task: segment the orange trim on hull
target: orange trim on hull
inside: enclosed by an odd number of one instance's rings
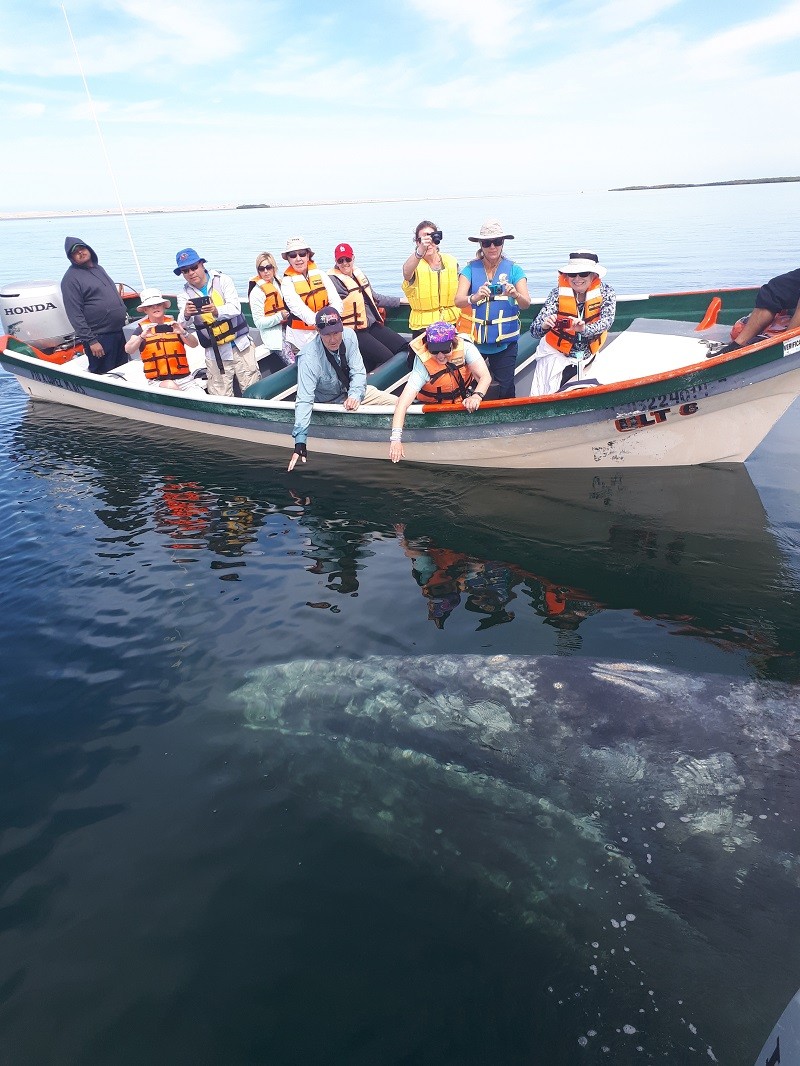
[[[800,337],[800,326],[782,334],[742,348],[737,351],[704,359],[700,362],[689,364],[674,371],[602,385],[582,388],[579,392],[569,391],[539,396],[519,397],[503,400],[485,401],[481,402],[481,409],[487,407],[498,408],[557,402],[575,398],[575,395],[588,396],[603,395],[624,389],[670,381],[692,371],[701,369],[710,365],[719,366],[729,363],[734,363],[746,355],[783,343],[787,340]],[[463,405],[458,404],[423,405],[423,413],[448,412],[463,410]]]
[[[8,346],[7,342],[13,340],[26,346],[34,356],[44,361],[59,364],[68,362],[76,355],[84,351],[82,344],[78,344],[66,349],[56,350],[49,354],[37,348],[32,344],[9,335],[2,335],[0,338],[0,352],[5,352]]]

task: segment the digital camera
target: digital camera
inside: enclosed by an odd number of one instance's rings
[[[491,281],[487,283],[490,295],[493,297],[495,297],[503,294],[504,290],[504,286],[500,283]]]
[[[431,235],[431,240],[434,244],[438,246],[441,242],[443,238],[443,232],[440,230],[434,230]]]

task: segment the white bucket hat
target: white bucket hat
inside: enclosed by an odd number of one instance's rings
[[[136,310],[142,311],[148,308],[162,304],[169,306],[170,301],[164,298],[160,290],[156,288],[143,288],[140,294],[140,302]]]
[[[478,236],[468,237],[469,241],[476,243],[489,239],[514,239],[513,235],[504,232],[503,228],[499,220],[495,219],[487,219],[482,224]]]
[[[587,272],[591,272],[597,274],[599,278],[603,278],[607,272],[606,268],[599,264],[599,260],[597,254],[593,252],[584,250],[570,253],[569,260],[567,264],[558,268],[560,273],[567,274],[573,274]]]
[[[285,249],[280,255],[284,260],[288,260],[288,252],[293,251],[309,250],[310,257],[313,257],[313,253],[309,244],[303,237],[296,236],[288,238]]]

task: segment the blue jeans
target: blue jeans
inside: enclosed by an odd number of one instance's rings
[[[515,340],[498,352],[486,354],[483,356],[491,371],[493,379],[498,383],[499,389],[497,399],[513,398],[515,394],[514,375],[518,352],[518,342]]]

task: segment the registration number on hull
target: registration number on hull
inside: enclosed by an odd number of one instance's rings
[[[629,414],[618,416],[614,423],[618,432],[622,433],[637,429],[663,424],[670,417],[674,414],[673,408],[669,407],[656,408],[645,411],[636,411]],[[698,404],[694,402],[680,404],[677,409],[677,416],[687,416],[695,414],[698,410]]]

